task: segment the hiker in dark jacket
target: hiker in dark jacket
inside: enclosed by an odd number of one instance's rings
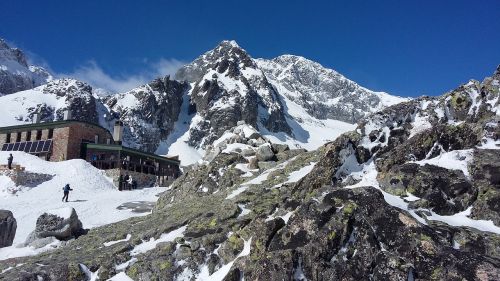
[[[69,184],[66,184],[63,189],[64,193],[64,195],[62,199],[63,202],[66,198],[66,202],[68,202],[68,197],[70,189],[71,190],[73,189],[71,189]]]
[[[129,189],[128,182],[130,178],[131,177],[127,174],[129,173],[127,173],[124,178],[124,188],[122,189],[126,190]]]
[[[12,167],[13,157],[11,153],[10,156],[8,158],[8,169],[12,169]]]

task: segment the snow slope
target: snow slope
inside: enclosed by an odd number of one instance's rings
[[[7,194],[4,192],[0,192],[0,207],[12,211],[17,221],[17,231],[13,245],[24,242],[30,232],[34,230],[37,218],[46,211],[68,207],[73,207],[76,211],[85,228],[91,228],[119,221],[130,217],[144,215],[126,210],[115,209],[122,203],[134,201],[157,201],[156,195],[167,188],[148,188],[121,192],[114,188],[111,179],[105,176],[104,172],[95,168],[83,160],[71,160],[59,162],[48,162],[31,155],[20,152],[13,152],[14,163],[24,166],[28,172],[51,174],[55,176],[50,180],[31,188],[25,187],[14,195]],[[68,182],[73,190],[69,195],[70,202],[66,203],[61,202],[63,186]],[[6,258],[6,252],[11,251],[13,247],[0,248],[0,259]],[[8,158],[8,153],[0,151],[0,159]],[[8,181],[5,176],[0,176],[0,182]],[[5,185],[0,185],[0,191],[4,191]]]

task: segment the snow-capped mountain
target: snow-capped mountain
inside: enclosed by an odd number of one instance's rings
[[[0,38],[0,96],[9,94],[33,88],[46,83],[53,79],[51,74],[46,70],[39,66],[29,65],[25,55],[19,48],[11,48],[4,40]]]
[[[270,84],[253,59],[233,41],[223,41],[214,49],[201,56],[191,63],[179,70],[175,77],[179,80],[184,80],[192,83],[192,89],[190,93],[190,102],[196,112],[195,124],[190,129],[189,143],[194,146],[204,146],[212,142],[230,128],[235,126],[238,121],[242,120],[255,127],[262,127],[272,132],[283,132],[291,134],[291,129],[285,120],[285,112],[279,98],[278,94]]]
[[[290,100],[304,108],[308,114],[318,119],[332,119],[351,123],[355,123],[361,118],[369,114],[391,105],[404,101],[409,99],[392,96],[383,92],[374,92],[360,86],[332,69],[328,69],[317,63],[299,56],[289,55],[283,55],[271,60],[261,59],[255,60],[258,66],[265,74],[267,78],[276,88],[280,94]]]
[[[242,122],[255,129],[270,141],[308,149],[314,149],[355,127],[354,123],[367,115],[392,104],[406,100],[383,93],[378,93],[365,89],[334,71],[323,67],[319,64],[297,56],[285,55],[272,60],[254,59],[234,41],[223,41],[214,48],[183,67],[175,74],[174,81],[170,77],[160,78],[124,93],[101,95],[88,84],[72,79],[57,79],[37,88],[0,98],[0,102],[7,102],[9,114],[2,117],[1,124],[6,125],[32,121],[33,111],[40,109],[44,121],[62,119],[62,111],[71,107],[73,119],[97,122],[110,130],[114,121],[120,119],[125,123],[124,143],[129,146],[161,154],[180,155],[182,164],[187,165],[199,161],[215,141]]]

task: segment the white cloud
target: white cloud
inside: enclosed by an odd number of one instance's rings
[[[100,88],[112,92],[124,92],[146,83],[158,77],[169,75],[173,76],[177,70],[185,64],[185,63],[175,59],[162,59],[158,60],[160,61],[147,63],[145,69],[138,73],[129,75],[113,76],[107,73],[101,68],[97,62],[92,60],[77,68],[71,73],[58,75],[58,76],[71,77],[88,83],[95,88]]]

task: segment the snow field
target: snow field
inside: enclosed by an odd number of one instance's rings
[[[18,244],[23,243],[27,237],[35,228],[37,218],[45,212],[68,207],[74,208],[84,228],[91,228],[123,220],[135,216],[148,215],[143,213],[134,213],[129,210],[119,210],[115,208],[125,202],[138,201],[154,201],[158,199],[157,194],[165,190],[165,187],[159,187],[141,189],[130,191],[119,191],[112,185],[112,179],[108,178],[103,171],[95,168],[84,160],[71,160],[59,162],[48,162],[23,152],[12,152],[14,159],[14,163],[24,166],[28,172],[50,174],[53,178],[34,187],[21,187],[19,191],[13,195],[8,193],[5,186],[0,185],[0,208],[12,211],[17,223],[17,229],[13,246],[0,249],[0,260],[14,256],[34,254],[34,249],[16,248]],[[63,194],[62,188],[69,182],[72,190],[69,195],[69,202],[61,202]],[[7,159],[9,153],[0,151],[0,159]],[[7,177],[1,176],[0,182],[4,183]]]

